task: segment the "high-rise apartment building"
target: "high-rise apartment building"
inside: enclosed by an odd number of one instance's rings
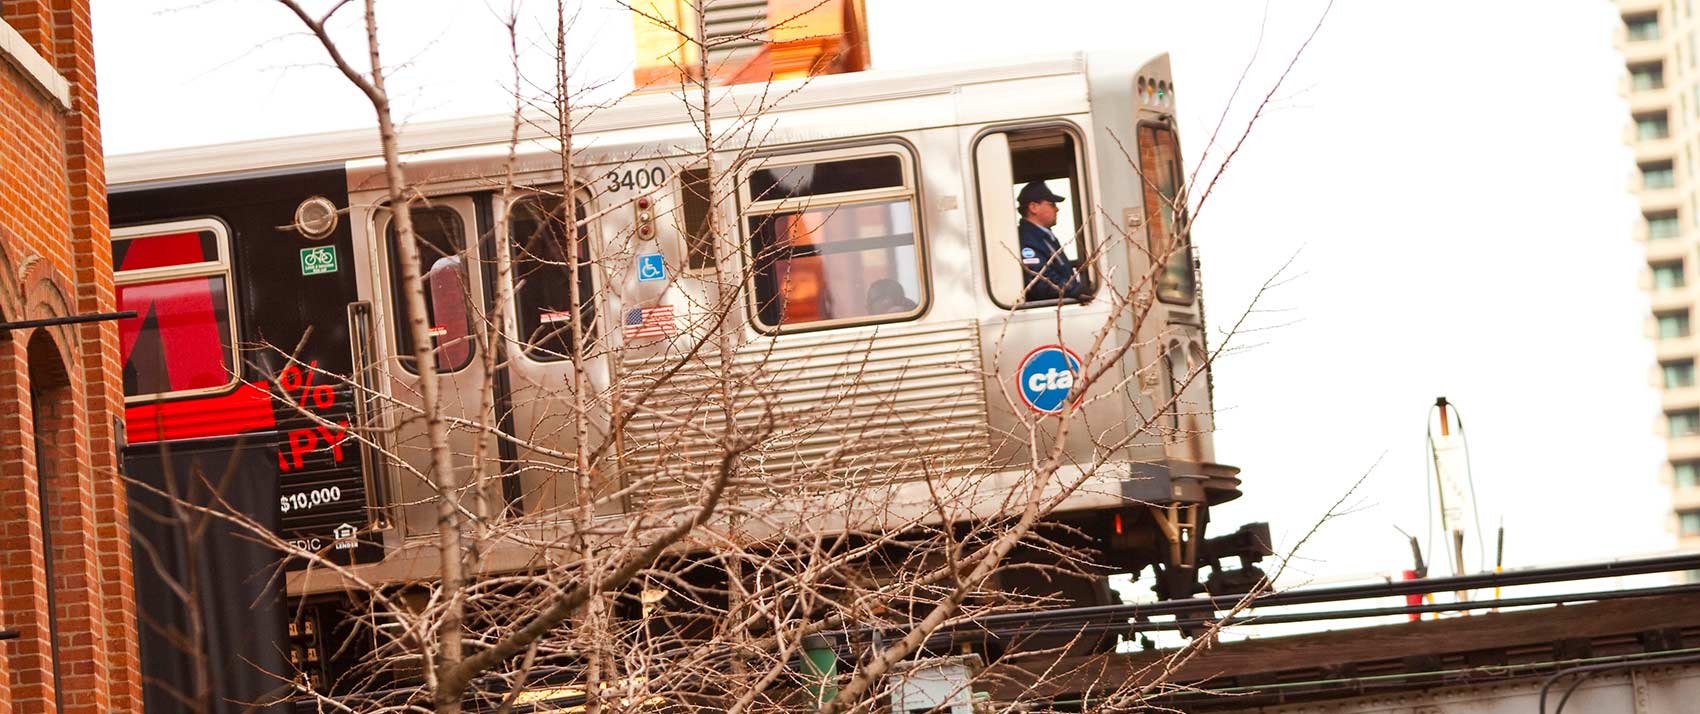
[[[1619,0],[1616,4],[1623,21],[1616,40],[1628,67],[1624,88],[1633,120],[1625,138],[1632,147],[1638,171],[1633,182],[1642,215],[1635,236],[1644,245],[1647,264],[1643,285],[1650,297],[1649,323],[1658,363],[1655,378],[1660,389],[1667,445],[1664,476],[1673,489],[1674,512],[1672,522],[1682,548],[1700,548],[1700,388],[1695,379],[1700,347],[1694,328],[1700,306],[1700,19],[1695,0]]]

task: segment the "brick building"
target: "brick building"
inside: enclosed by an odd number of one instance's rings
[[[88,712],[139,711],[140,695],[128,525],[116,440],[124,411],[118,371],[118,335],[114,323],[50,324],[57,319],[112,311],[114,296],[96,92],[89,0],[0,0],[0,289],[0,456],[0,627],[17,637],[0,642],[0,712]]]

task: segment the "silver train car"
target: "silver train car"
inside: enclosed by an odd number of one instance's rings
[[[1050,454],[1059,465],[1038,488],[1057,499],[1047,518],[1099,559],[1103,573],[1052,587],[1081,606],[1111,602],[1107,574],[1151,570],[1162,598],[1249,587],[1268,535],[1256,526],[1208,539],[1209,507],[1240,495],[1237,469],[1214,461],[1209,342],[1188,230],[1168,56],[1089,53],[970,68],[852,74],[717,91],[713,155],[677,94],[638,95],[576,119],[571,176],[561,168],[561,141],[529,122],[510,145],[511,116],[406,126],[402,147],[420,243],[438,382],[452,418],[497,429],[456,428],[453,450],[485,475],[484,508],[539,522],[583,504],[576,489],[592,488],[597,516],[615,520],[689,506],[725,444],[708,425],[727,418],[763,433],[742,459],[743,534],[756,542],[800,527],[851,532],[1000,518]],[[163,485],[188,464],[263,486],[229,498],[303,547],[330,553],[371,582],[428,578],[435,555],[433,490],[413,473],[426,467],[417,372],[397,290],[399,270],[374,133],[367,131],[115,157],[109,166],[119,307],[142,313],[123,327],[129,471]],[[1088,291],[1081,299],[1026,300],[1015,191],[1037,180],[1064,198],[1055,232]],[[333,571],[300,568],[287,574],[288,595],[306,599],[347,587]],[[496,545],[482,562],[492,572],[523,569],[535,553],[520,545]],[[599,448],[593,475],[568,476],[581,433]],[[480,324],[506,300],[505,345],[479,340]],[[170,523],[138,525],[138,537],[169,538]],[[492,253],[503,230],[516,248],[505,259]],[[576,221],[561,219],[568,184]]]

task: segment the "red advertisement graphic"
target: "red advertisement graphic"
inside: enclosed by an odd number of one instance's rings
[[[280,448],[277,453],[279,472],[285,473],[302,468],[306,457],[314,451],[329,449],[334,463],[340,463],[345,459],[344,444],[347,439],[348,420],[337,420],[335,428],[319,424],[289,431],[286,436],[286,446]],[[335,405],[336,393],[330,384],[314,385],[318,362],[314,360],[308,363],[305,369],[293,363],[279,375],[278,384],[284,393],[292,397],[296,406],[303,410],[316,415]]]

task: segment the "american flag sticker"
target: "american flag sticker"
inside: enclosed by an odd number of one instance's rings
[[[634,339],[672,335],[676,330],[672,305],[659,305],[648,307],[637,307],[626,310],[624,318],[624,334],[627,339]]]

